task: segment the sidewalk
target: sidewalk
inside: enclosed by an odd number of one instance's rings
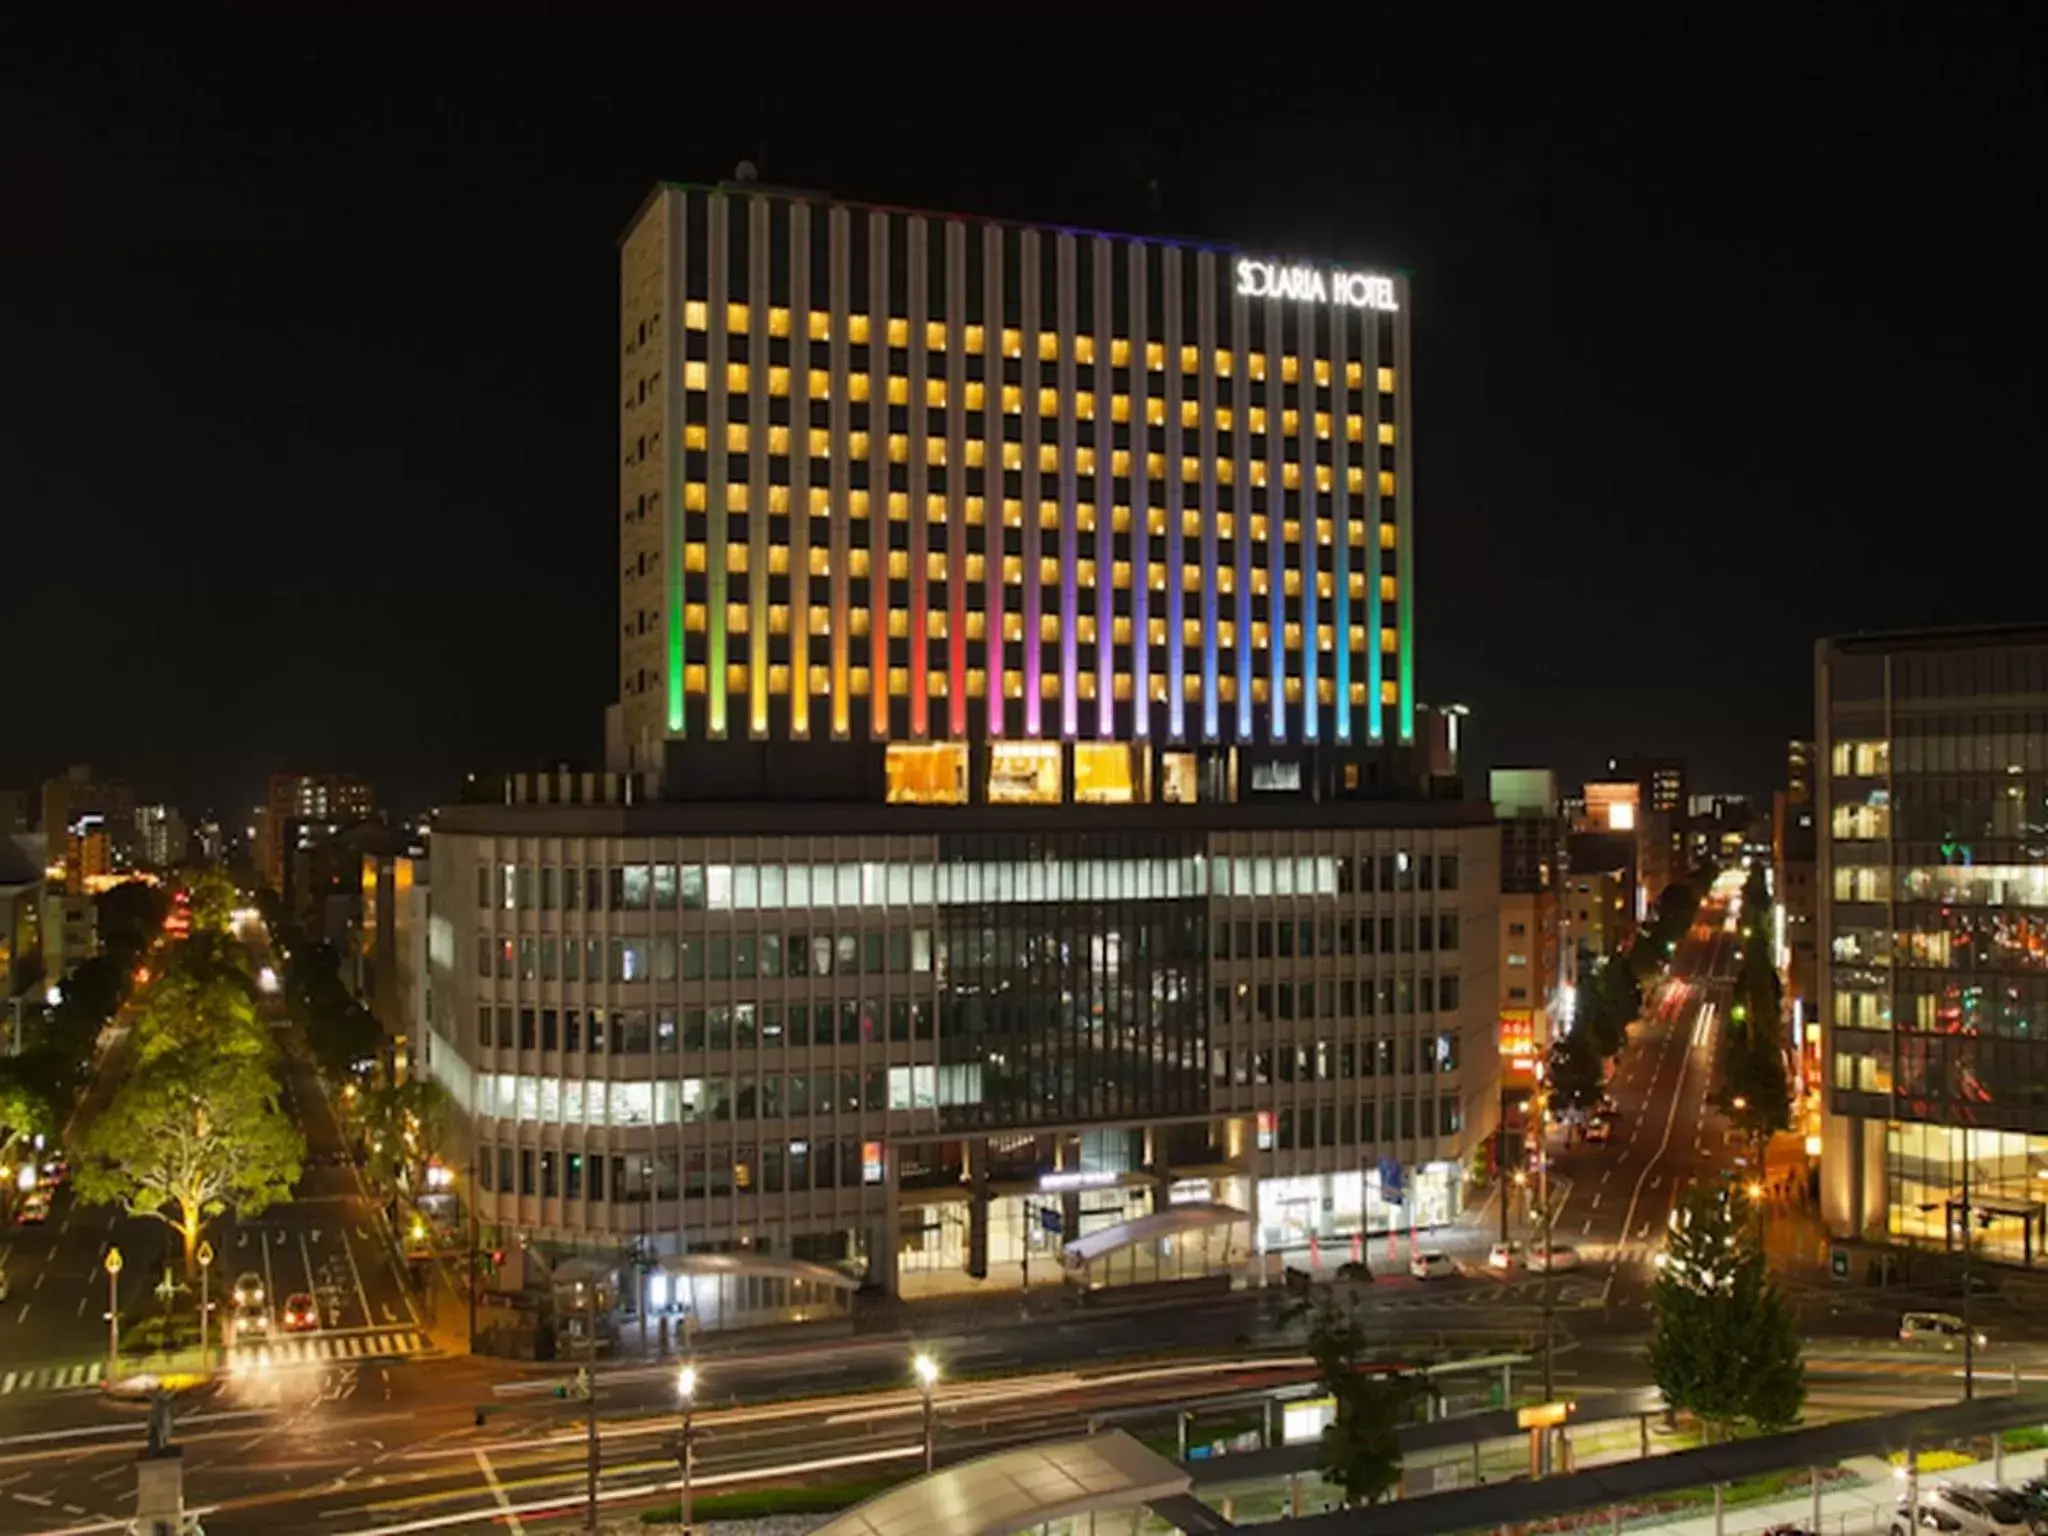
[[[1862,1478],[1860,1485],[1823,1492],[1823,1531],[1854,1536],[1863,1531],[1885,1531],[1885,1521],[1905,1491],[1905,1481],[1896,1468],[1876,1458],[1858,1458],[1842,1464]],[[1808,1525],[1812,1517],[1812,1499],[1810,1493],[1724,1512],[1718,1536],[1758,1536],[1778,1524]],[[1715,1518],[1709,1513],[1634,1523],[1629,1529],[1665,1531],[1673,1536],[1717,1536]],[[2000,1480],[2012,1485],[2041,1474],[2048,1465],[2048,1452],[2032,1451],[2005,1455]],[[1921,1473],[1922,1487],[1944,1482],[1987,1483],[1994,1480],[1994,1463],[1987,1461],[1934,1474]]]

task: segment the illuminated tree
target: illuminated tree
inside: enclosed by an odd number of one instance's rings
[[[370,1093],[363,1113],[372,1138],[372,1170],[380,1180],[390,1183],[402,1172],[408,1189],[416,1196],[424,1188],[427,1166],[438,1158],[445,1144],[451,1096],[439,1081],[415,1076],[400,1084],[383,1084]]]
[[[1398,1492],[1402,1466],[1398,1433],[1420,1388],[1413,1378],[1387,1370],[1372,1370],[1366,1338],[1353,1313],[1326,1299],[1315,1310],[1307,1339],[1307,1352],[1316,1363],[1320,1385],[1335,1401],[1335,1414],[1323,1432],[1318,1468],[1328,1480],[1344,1488],[1346,1504],[1377,1503]]]
[[[287,1197],[300,1172],[305,1149],[302,1135],[283,1115],[271,1073],[257,1060],[193,1050],[164,1054],[134,1071],[87,1133],[76,1181],[79,1197],[90,1204],[110,1204],[163,1221],[181,1236],[187,1274],[192,1272],[204,1223],[230,1207],[246,1218]]]

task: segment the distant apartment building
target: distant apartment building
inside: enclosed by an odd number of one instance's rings
[[[1811,738],[1790,738],[1787,745],[1786,782],[1787,794],[1793,803],[1809,803],[1814,797],[1813,763],[1815,744]]]
[[[1636,930],[1631,914],[1633,882],[1625,866],[1583,869],[1576,866],[1567,872],[1559,897],[1563,940],[1581,976],[1589,965],[1622,949]]]
[[[29,833],[34,830],[32,800],[28,791],[0,789],[0,837]]]
[[[99,779],[90,765],[78,764],[44,783],[42,794],[43,832],[47,857],[63,874],[73,889],[82,889],[85,881],[108,879],[132,866],[134,859],[134,794],[125,782]]]
[[[0,1054],[6,1051],[18,1000],[41,1000],[40,984],[46,973],[42,938],[45,870],[40,839],[24,833],[0,833]]]
[[[1560,897],[1564,878],[1564,832],[1556,774],[1546,769],[1496,769],[1489,774],[1489,790],[1502,835],[1499,958],[1499,1011],[1503,1083],[1510,1089],[1533,1085],[1535,1066],[1548,1047],[1550,1012],[1562,981],[1567,978]]]
[[[255,829],[259,865],[270,888],[284,894],[287,877],[287,863],[312,826],[340,829],[375,817],[375,799],[371,784],[342,774],[277,773],[272,775],[261,825]],[[295,831],[287,825],[294,821],[303,824]]]
[[[1833,1233],[1878,1235],[1955,1249],[1968,1233],[1983,1256],[2031,1265],[2043,1252],[2048,1160],[2048,625],[1857,635],[1820,642],[1816,659],[1819,1013],[1827,1072],[1822,1171],[1823,1216]]]
[[[144,868],[160,871],[170,871],[185,863],[188,855],[188,835],[183,817],[176,807],[160,804],[136,806],[134,814],[135,857]]]

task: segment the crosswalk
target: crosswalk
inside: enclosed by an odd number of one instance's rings
[[[381,1331],[371,1330],[280,1339],[231,1349],[226,1360],[229,1368],[281,1368],[305,1365],[364,1363],[405,1358],[427,1352],[430,1346],[423,1335],[413,1330],[394,1329]],[[96,1388],[104,1377],[104,1360],[87,1363],[0,1370],[0,1396]]]

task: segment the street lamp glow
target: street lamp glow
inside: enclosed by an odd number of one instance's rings
[[[920,1389],[928,1393],[936,1385],[940,1372],[938,1364],[929,1354],[920,1352],[913,1359],[913,1370],[918,1380]]]
[[[697,1383],[697,1373],[694,1365],[684,1365],[678,1372],[676,1380],[677,1395],[680,1401],[687,1403],[693,1401]]]

